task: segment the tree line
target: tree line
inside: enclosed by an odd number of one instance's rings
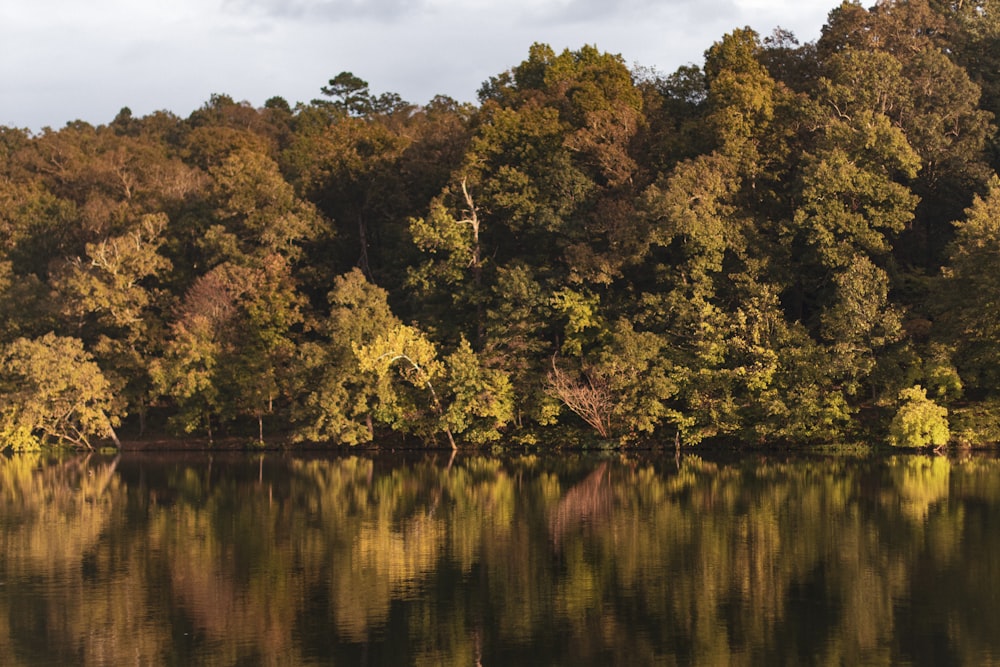
[[[535,43],[523,62],[483,83],[475,105],[440,96],[418,106],[344,71],[307,104],[271,98],[260,109],[218,94],[185,119],[164,111],[137,118],[126,108],[105,126],[72,121],[60,130],[0,129],[0,441],[19,449],[57,440],[79,445],[162,429],[203,436],[353,445],[395,436],[448,445],[544,442],[548,434],[618,443],[731,439],[753,443],[814,443],[873,437],[904,445],[1000,441],[1000,177],[1000,142],[993,126],[1000,101],[1000,7],[995,1],[883,0],[871,7],[845,2],[831,11],[818,41],[802,44],[781,28],[764,38],[749,28],[732,30],[705,52],[703,62],[663,75],[589,46],[560,52]]]

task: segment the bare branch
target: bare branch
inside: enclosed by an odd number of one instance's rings
[[[558,367],[553,356],[551,370],[548,375],[549,391],[568,408],[596,430],[603,439],[611,436],[611,415],[615,402],[615,397],[606,379],[593,373],[582,372],[583,378],[572,376]]]

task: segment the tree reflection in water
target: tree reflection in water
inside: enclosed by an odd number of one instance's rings
[[[686,455],[680,463],[635,455],[496,458],[460,454],[451,461],[432,455],[413,460],[358,456],[327,458],[200,455],[51,458],[29,454],[0,458],[0,661],[7,665],[68,664],[555,664],[991,663],[1000,655],[1000,635],[993,611],[1000,608],[1000,574],[992,557],[1000,548],[1000,463],[983,457],[956,461],[938,457],[755,459],[718,463]]]

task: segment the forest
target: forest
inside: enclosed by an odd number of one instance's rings
[[[818,40],[803,44],[781,28],[765,37],[746,27],[724,35],[694,64],[665,75],[589,45],[559,53],[542,43],[531,46],[524,61],[484,82],[475,105],[440,96],[416,105],[344,71],[318,88],[318,100],[293,105],[276,96],[259,108],[218,93],[185,119],[164,110],[137,118],[125,107],[105,126],[71,121],[59,130],[0,129],[0,446],[19,450],[59,443],[81,447],[157,434],[285,445],[537,446],[738,443],[773,447],[870,441],[906,446],[986,445],[1000,440],[1000,145],[994,124],[1000,107],[1000,1],[883,0],[870,7],[846,2],[832,10]]]

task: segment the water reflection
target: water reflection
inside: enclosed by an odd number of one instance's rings
[[[479,456],[400,458],[182,455],[63,458],[21,455],[0,459],[0,665],[205,664],[462,664],[991,664],[1000,653],[1000,571],[993,556],[1000,550],[1000,463],[994,460],[909,456],[865,460],[819,459],[712,461],[690,456],[676,462],[633,456],[493,459]]]

